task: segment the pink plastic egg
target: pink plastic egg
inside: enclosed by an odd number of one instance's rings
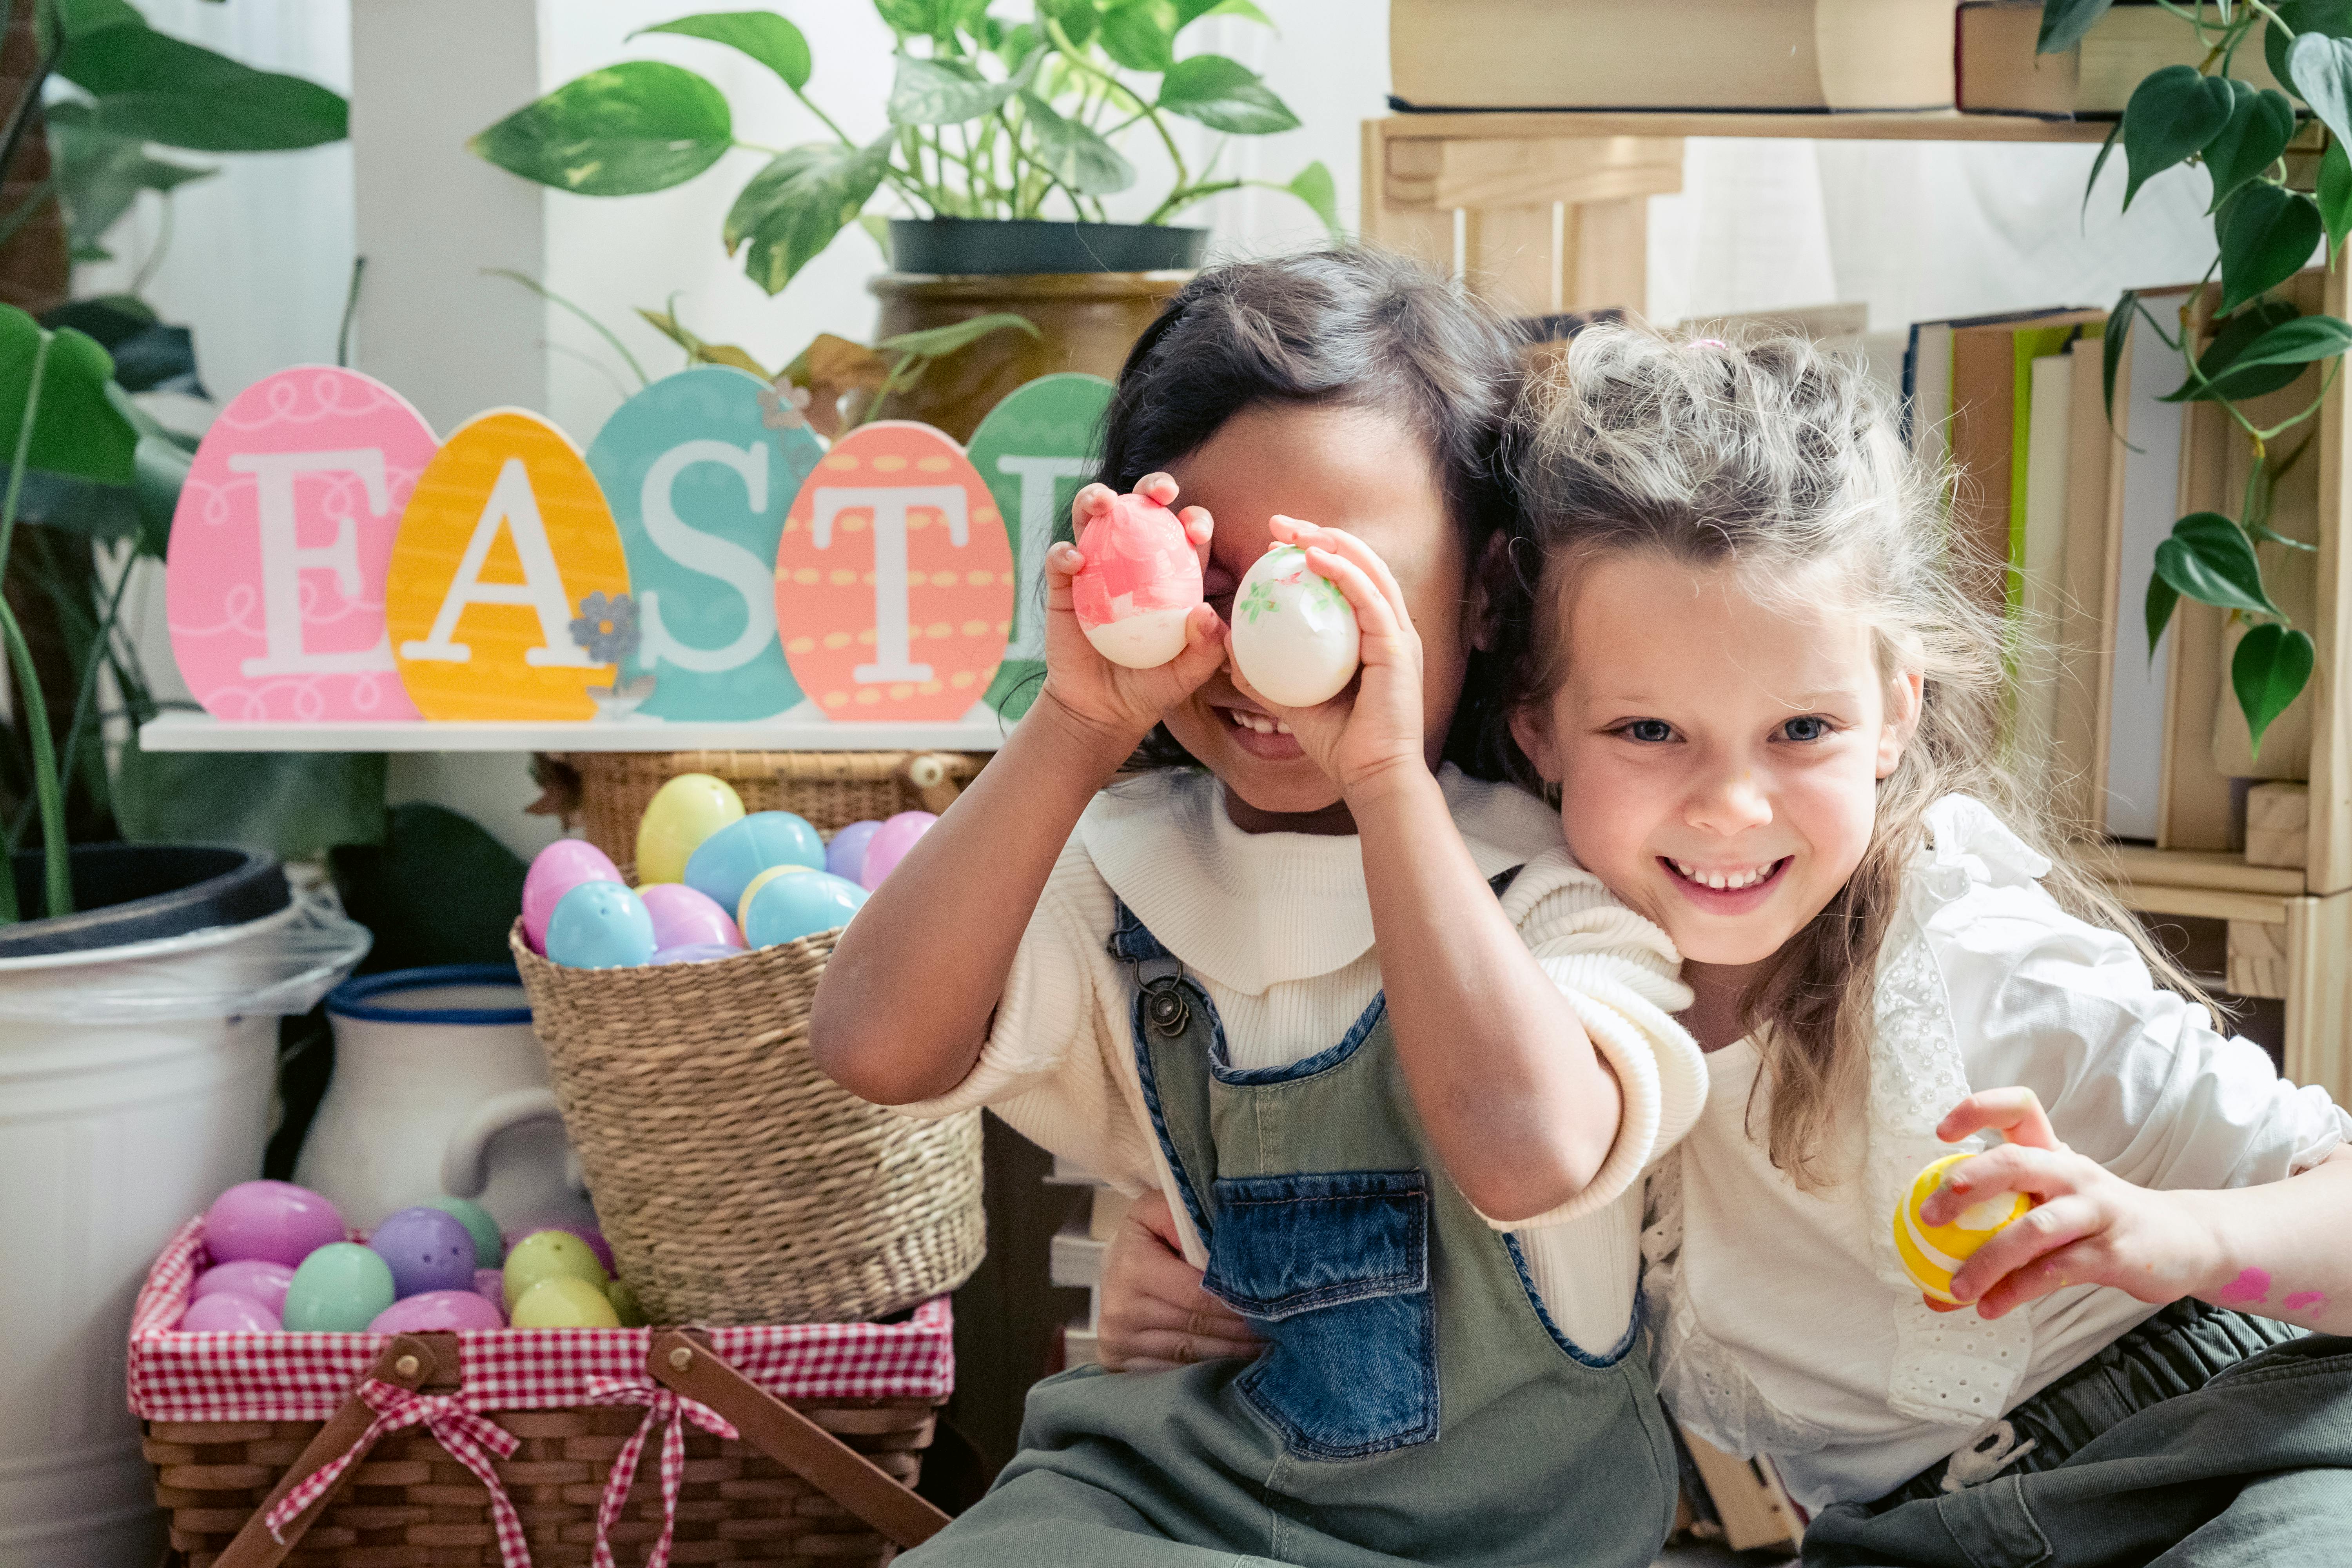
[[[344,1222],[333,1204],[320,1194],[287,1182],[257,1180],[239,1184],[226,1190],[207,1210],[205,1236],[207,1248],[215,1264],[253,1258],[296,1268],[315,1248],[345,1239]]]
[[[220,1264],[205,1271],[195,1279],[192,1293],[194,1300],[222,1292],[233,1293],[259,1302],[275,1314],[282,1315],[286,1295],[293,1277],[293,1269],[276,1262],[255,1259],[247,1259]]]
[[[693,945],[719,945],[740,948],[743,941],[733,919],[719,904],[707,895],[681,883],[644,886],[637,890],[652,920],[656,950]]]
[[[428,1291],[399,1300],[376,1316],[367,1327],[371,1333],[438,1332],[504,1328],[506,1320],[500,1310],[473,1289]]]
[[[931,813],[912,810],[896,815],[884,821],[869,841],[860,871],[858,883],[869,892],[877,889],[917,841],[939,818]]]
[[[1188,614],[1203,600],[1203,579],[1198,555],[1177,515],[1139,495],[1122,495],[1089,521],[1077,542],[1086,561],[1072,583],[1074,610],[1088,640],[1105,658],[1127,668],[1148,668],[1166,664],[1184,648]]]
[[[274,1333],[283,1331],[280,1318],[268,1306],[250,1297],[225,1290],[205,1295],[193,1301],[175,1326],[182,1331]]]
[[[600,849],[583,840],[560,839],[541,851],[530,868],[523,889],[521,907],[525,939],[533,951],[543,954],[546,928],[555,908],[566,892],[586,881],[624,882],[616,867]]]

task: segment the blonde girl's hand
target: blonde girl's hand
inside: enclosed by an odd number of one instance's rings
[[[1098,1359],[1110,1371],[1160,1371],[1212,1359],[1255,1355],[1262,1345],[1241,1318],[1202,1288],[1202,1272],[1185,1261],[1165,1195],[1150,1191],[1137,1198],[1108,1247],[1102,1275]]]
[[[1276,514],[1270,521],[1275,540],[1303,548],[1309,569],[1331,582],[1349,601],[1360,631],[1360,672],[1349,689],[1312,709],[1292,709],[1275,704],[1251,687],[1235,667],[1234,686],[1294,731],[1303,750],[1339,787],[1346,797],[1404,769],[1426,769],[1423,723],[1423,650],[1400,587],[1384,562],[1362,540],[1349,532]]]
[[[1077,723],[1123,757],[1172,708],[1209,679],[1223,663],[1225,627],[1206,604],[1195,606],[1186,623],[1186,647],[1168,664],[1150,669],[1129,669],[1104,658],[1087,639],[1075,612],[1072,581],[1087,559],[1075,544],[1056,542],[1049,548],[1045,564],[1046,609],[1045,648],[1046,676],[1039,703]],[[1081,489],[1073,501],[1073,535],[1082,538],[1088,521],[1108,509],[1115,497],[1110,488],[1096,482]],[[1205,557],[1214,525],[1207,510],[1190,506],[1178,514],[1195,550]],[[1171,476],[1157,472],[1138,482],[1134,493],[1164,507],[1175,499],[1178,486]]]
[[[2215,1276],[2227,1252],[2186,1194],[2145,1189],[2124,1180],[2060,1142],[2032,1089],[2010,1088],[1974,1093],[1953,1110],[1937,1130],[1938,1137],[1953,1142],[1987,1129],[2000,1131],[2010,1142],[1950,1168],[1944,1185],[1921,1206],[1921,1220],[1929,1225],[1948,1224],[1972,1204],[2021,1193],[2039,1200],[2038,1205],[1995,1234],[1955,1276],[1950,1293],[1991,1320],[2063,1288],[2089,1284],[2111,1286],[2153,1305],[2217,1289]]]

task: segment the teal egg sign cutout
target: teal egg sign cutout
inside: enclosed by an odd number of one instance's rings
[[[1052,541],[1070,539],[1069,512],[1076,491],[1096,474],[1101,423],[1114,391],[1111,382],[1084,374],[1059,374],[1032,381],[1011,393],[990,412],[974,432],[967,456],[992,493],[1010,536],[1017,574],[1013,635],[1003,663],[984,700],[1007,720],[1018,719],[1034,700],[1044,676],[1044,556]],[[636,556],[630,557],[634,580]]]
[[[629,399],[607,421],[588,450],[587,462],[609,501],[623,543],[636,605],[637,646],[624,662],[622,688],[651,680],[636,711],[675,721],[757,720],[781,712],[802,700],[775,631],[773,569],[784,521],[794,496],[823,456],[823,447],[789,401],[780,400],[757,378],[729,366],[698,366],[655,382]]]

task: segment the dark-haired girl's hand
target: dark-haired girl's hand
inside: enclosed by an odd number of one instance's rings
[[[1344,797],[1408,770],[1427,771],[1423,728],[1423,651],[1401,588],[1384,561],[1357,536],[1276,513],[1269,526],[1276,542],[1302,547],[1310,569],[1337,585],[1355,614],[1360,634],[1360,672],[1349,687],[1324,703],[1307,709],[1282,708],[1251,688],[1236,668],[1234,685],[1291,727],[1304,751],[1339,786]]]
[[[1037,704],[1094,735],[1122,757],[1144,737],[1165,711],[1186,699],[1223,665],[1225,656],[1225,625],[1205,603],[1193,608],[1187,621],[1185,647],[1168,664],[1147,669],[1129,669],[1104,658],[1087,638],[1075,614],[1072,580],[1087,560],[1075,544],[1055,543],[1046,555],[1045,681]],[[1109,507],[1115,493],[1098,482],[1083,488],[1073,502],[1073,532],[1081,537],[1088,521]],[[1190,506],[1178,514],[1194,548],[1205,557],[1214,525],[1205,509]],[[1164,508],[1177,497],[1176,480],[1162,472],[1139,481],[1133,492]]]

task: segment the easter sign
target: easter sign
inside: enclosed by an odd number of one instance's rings
[[[614,411],[585,452],[541,416],[511,408],[478,414],[442,441],[393,390],[350,370],[305,366],[264,379],[233,400],[202,440],[175,514],[165,589],[173,653],[205,710],[228,721],[447,721],[946,722],[1024,711],[1043,674],[1043,555],[1096,466],[1098,429],[1113,389],[1093,375],[1055,374],[1017,388],[977,427],[971,454],[938,429],[905,421],[876,421],[822,443],[791,399],[738,369],[704,364],[650,384]]]

